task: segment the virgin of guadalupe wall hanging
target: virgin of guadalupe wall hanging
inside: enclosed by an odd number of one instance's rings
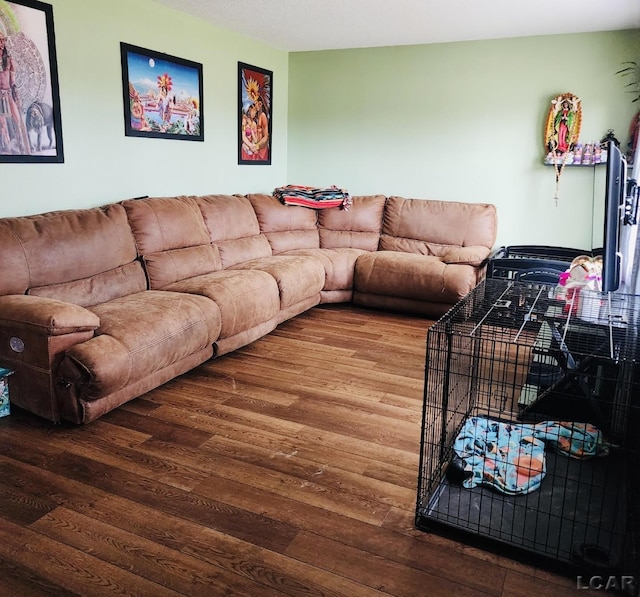
[[[544,141],[547,154],[545,162],[553,164],[555,172],[555,194],[554,199],[557,206],[560,177],[567,163],[571,163],[573,156],[573,150],[578,141],[582,118],[581,100],[575,95],[571,93],[566,93],[551,99],[551,104],[546,121]]]

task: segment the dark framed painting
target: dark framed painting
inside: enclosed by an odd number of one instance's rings
[[[252,165],[257,164],[271,165],[272,143],[273,85],[273,72],[271,71],[239,62],[238,67],[238,164]]]
[[[35,0],[1,0],[0,5],[0,162],[26,163],[49,162],[60,163],[64,161],[56,49],[52,6]]]
[[[202,64],[121,42],[121,55],[125,136],[199,141],[204,141],[203,94],[203,83]]]

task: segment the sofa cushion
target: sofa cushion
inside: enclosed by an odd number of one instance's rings
[[[126,295],[132,289],[146,284],[142,270],[136,267],[120,269],[136,259],[135,242],[128,225],[124,208],[116,203],[103,208],[81,209],[52,212],[31,216],[0,219],[0,294],[23,294],[33,288],[58,285],[60,296],[54,290],[49,294],[53,298],[59,298],[82,305],[93,304],[96,299],[91,293],[105,290],[104,280],[96,279],[106,272],[110,287],[108,291],[111,297]],[[64,286],[73,281],[79,281],[78,285]]]
[[[92,306],[124,296],[145,290],[147,285],[141,262],[135,261],[119,267],[84,279],[38,287],[33,287],[28,290],[29,295],[56,299],[86,307]]]
[[[155,197],[127,200],[122,202],[137,245],[138,250],[141,255],[182,248],[210,244],[208,233],[198,206],[194,198],[186,196]]]
[[[255,259],[269,257],[272,255],[272,250],[268,240],[263,234],[239,239],[224,241],[219,241],[217,245],[220,255],[222,267],[226,269],[237,264]]]
[[[262,235],[256,214],[251,204],[247,198],[242,196],[218,195],[209,195],[196,198],[208,231],[210,240],[218,247],[222,268],[227,268],[233,265],[252,259],[271,256],[272,252],[271,247],[266,237]]]
[[[271,246],[274,255],[290,250],[306,248],[319,248],[319,235],[317,227],[317,221],[316,210],[303,207],[282,205],[273,195],[259,194],[251,194],[246,196],[252,205],[258,220],[261,232],[265,235]]]
[[[393,196],[387,199],[384,213],[382,235],[379,249],[384,250],[401,251],[442,257],[452,246],[482,246],[492,249],[496,236],[496,211],[495,206],[488,204],[412,199]]]
[[[159,289],[178,280],[219,270],[222,267],[217,247],[211,245],[208,232],[195,197],[180,196],[176,197],[157,197],[123,201],[139,254],[144,258],[150,289]]]
[[[475,266],[482,266],[491,253],[491,249],[481,246],[467,246],[465,247],[451,247],[447,249],[441,257],[441,259],[444,263],[451,264],[465,264]]]
[[[209,234],[209,238],[213,242],[249,237],[259,235],[260,231],[258,220],[251,204],[246,197],[238,195],[206,195],[195,198],[202,215]]]
[[[418,301],[438,302],[453,305],[477,285],[476,269],[468,265],[446,265],[438,257],[419,254],[410,254],[393,251],[379,251],[374,253],[365,253],[359,257],[356,263],[354,278],[354,289],[360,293],[403,298]]]
[[[213,245],[201,245],[193,247],[189,247],[147,254],[142,257],[149,280],[150,289],[161,289],[179,280],[204,274],[222,269],[219,250]]]
[[[164,289],[174,291],[205,296],[215,302],[219,307],[221,319],[220,339],[224,339],[240,334],[245,331],[275,319],[280,307],[279,291],[275,279],[266,272],[260,271],[224,270],[182,280],[168,286]]]
[[[299,249],[286,253],[286,255],[299,255],[312,257],[320,262],[323,266],[325,273],[325,277],[323,291],[333,291],[342,290],[351,291],[353,288],[353,283],[355,263],[359,256],[368,251],[362,249],[352,248],[344,248],[324,249]],[[350,299],[350,295],[344,295],[347,301]]]
[[[245,270],[266,272],[274,278],[277,283],[280,297],[280,308],[284,309],[310,298],[316,298],[319,303],[320,298],[319,294],[325,283],[325,269],[318,259],[306,256],[279,255],[276,256],[252,260],[232,266],[234,270]]]
[[[206,298],[162,291],[144,291],[90,308],[100,318],[100,327],[95,337],[67,350],[67,357],[73,359],[85,372],[86,377],[83,381],[83,397],[87,399],[98,399],[163,369],[193,353],[197,353],[214,344],[220,330],[220,313],[216,304]]]
[[[318,212],[318,225],[321,248],[355,248],[370,251],[377,250],[381,232],[383,214],[386,198],[382,195],[374,195],[370,196],[352,196],[352,205],[348,210],[340,209],[327,209]]]

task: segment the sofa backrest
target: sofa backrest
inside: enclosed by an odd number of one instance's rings
[[[135,240],[138,252],[144,262],[150,289],[160,289],[177,281],[218,270],[222,267],[219,253],[217,247],[211,244],[202,214],[195,198],[187,196],[155,197],[122,201]]]
[[[81,209],[58,211],[29,216],[0,219],[0,295],[13,294],[29,294],[62,300],[87,307],[146,289],[146,280],[141,265],[136,260],[135,244],[123,206],[113,204],[101,208]]]
[[[452,247],[465,247],[476,246],[491,249],[496,240],[497,228],[496,209],[494,205],[488,204],[401,198],[396,196],[391,196],[386,201],[379,250],[391,250],[425,254],[441,257]]]
[[[195,198],[201,211],[209,236],[210,241],[218,247],[223,269],[252,259],[271,256],[272,252],[268,239],[261,232],[256,214],[250,202],[246,197],[237,195],[208,195]]]
[[[320,243],[320,248],[356,248],[371,251],[377,250],[381,233],[384,209],[386,199],[385,195],[374,195],[370,196],[352,196],[352,204],[348,210],[337,208],[322,209],[318,210],[318,224]]]
[[[275,196],[263,194],[250,194],[246,196],[253,207],[258,220],[261,232],[265,235],[271,246],[274,255],[290,250],[320,248],[317,221],[316,210],[304,207],[283,205]]]

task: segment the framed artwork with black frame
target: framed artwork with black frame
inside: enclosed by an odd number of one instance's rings
[[[63,163],[64,159],[56,49],[52,6],[35,0],[8,0],[0,2],[0,162],[15,163]]]
[[[203,94],[203,83],[202,64],[121,42],[121,54],[125,135],[135,137],[143,137],[197,141],[204,141]]]
[[[239,62],[238,67],[238,164],[253,165],[270,165],[272,154],[273,77],[273,72],[265,69]]]

